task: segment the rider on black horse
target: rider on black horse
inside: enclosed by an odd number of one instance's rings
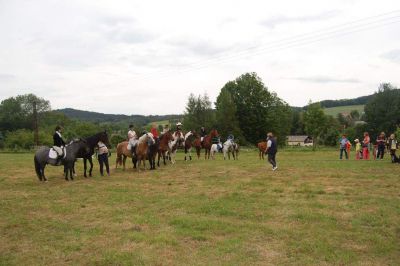
[[[56,126],[54,135],[53,136],[53,148],[56,152],[58,156],[57,159],[57,165],[60,165],[61,161],[61,159],[64,155],[64,151],[63,150],[65,145],[66,145],[64,140],[63,139],[61,134],[62,130],[61,126],[57,125],[59,126]]]

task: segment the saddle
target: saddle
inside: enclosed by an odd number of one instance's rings
[[[49,151],[49,158],[54,159],[65,158],[66,156],[66,149],[65,147],[63,148],[57,146],[53,146]]]

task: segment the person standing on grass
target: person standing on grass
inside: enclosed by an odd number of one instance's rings
[[[361,142],[360,144],[359,139],[356,139],[354,140],[355,144],[356,160],[358,160],[362,159],[362,153]]]
[[[104,164],[106,168],[107,175],[110,176],[109,166],[108,157],[109,153],[108,149],[104,143],[100,141],[97,143],[98,155],[98,159],[100,166],[100,170],[101,176],[104,176],[103,169]]]
[[[362,143],[363,151],[363,159],[368,160],[370,159],[369,151],[370,139],[368,132],[364,132],[364,138]]]
[[[276,137],[275,139],[272,132],[268,132],[270,133],[267,133],[267,147],[265,152],[268,154],[268,162],[272,165],[272,169],[273,171],[277,170],[276,156],[277,150],[277,144]]]
[[[392,163],[400,162],[397,156],[396,155],[396,151],[398,148],[398,143],[396,139],[394,134],[391,134],[388,140],[388,144],[389,146],[390,152]]]
[[[377,143],[377,159],[378,159],[382,160],[384,156],[386,140],[385,137],[385,133],[383,132],[381,132],[376,141]]]
[[[343,134],[341,139],[340,140],[340,160],[342,160],[343,155],[343,151],[345,154],[345,158],[348,159],[348,154],[347,149],[348,141],[349,143],[348,139],[347,139],[345,134]]]

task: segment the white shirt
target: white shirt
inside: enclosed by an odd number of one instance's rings
[[[128,133],[128,139],[136,138],[135,139],[137,138],[136,132],[133,130],[129,130]]]
[[[269,140],[267,142],[267,148],[270,148],[272,144],[272,142],[273,141]]]

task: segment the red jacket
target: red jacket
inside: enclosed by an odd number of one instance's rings
[[[152,127],[150,131],[154,137],[154,138],[158,138],[158,134],[159,136],[157,129],[153,127]]]

